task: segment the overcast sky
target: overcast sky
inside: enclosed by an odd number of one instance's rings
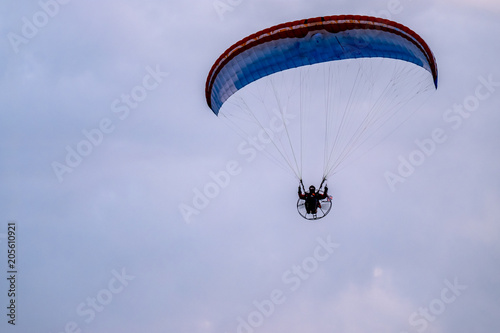
[[[303,0],[87,1],[47,0],[24,2],[5,0],[0,5],[0,249],[0,326],[2,332],[81,332],[292,333],[306,332],[463,333],[500,331],[500,203],[500,114],[500,3],[495,0],[365,0],[343,1]],[[253,32],[291,20],[338,14],[366,14],[386,17],[406,25],[422,36],[433,50],[439,66],[439,88],[419,111],[376,148],[328,181],[335,203],[329,216],[313,224],[301,218],[295,209],[297,182],[262,155],[249,163],[236,149],[243,140],[211,112],[204,99],[205,80],[212,64],[227,47]],[[440,141],[423,162],[391,186],[386,174],[397,174],[402,160],[416,154],[417,141],[436,137],[436,130]],[[16,297],[8,297],[7,226],[16,220]],[[231,173],[230,182],[205,201],[196,197],[223,169]],[[16,305],[15,325],[7,323],[11,299]],[[189,206],[193,212],[187,219],[181,210]]]

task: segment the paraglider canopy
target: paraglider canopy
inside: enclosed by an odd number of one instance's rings
[[[398,59],[416,64],[431,72],[436,89],[438,77],[436,61],[431,51],[423,39],[410,29],[398,23],[381,18],[352,15],[341,15],[314,18],[290,22],[271,27],[246,37],[226,50],[213,65],[206,82],[206,98],[209,107],[217,114],[223,103],[234,93],[248,84],[265,76],[288,69],[323,62],[356,58],[373,58],[377,57]]]

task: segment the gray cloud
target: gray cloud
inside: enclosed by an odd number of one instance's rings
[[[212,2],[113,1],[105,4],[70,1],[15,53],[6,34],[21,33],[24,16],[30,20],[41,10],[40,4],[2,3],[0,67],[0,115],[1,235],[10,219],[18,220],[19,278],[18,316],[15,328],[8,324],[4,313],[0,327],[13,332],[63,332],[73,321],[82,332],[237,332],[239,317],[246,319],[276,288],[285,292],[286,299],[254,332],[350,331],[418,332],[419,325],[408,323],[411,314],[439,299],[446,282],[457,279],[468,288],[433,321],[429,321],[425,332],[495,331],[498,291],[494,277],[498,275],[498,115],[499,88],[454,130],[442,114],[475,92],[481,76],[500,81],[498,62],[498,6],[491,2],[399,0],[402,10],[390,17],[421,33],[436,54],[440,70],[440,87],[428,103],[387,139],[329,181],[335,206],[328,217],[317,223],[306,223],[296,212],[296,181],[261,155],[250,163],[236,150],[241,139],[215,117],[204,102],[204,83],[211,65],[228,46],[255,31],[290,20],[343,13],[370,14],[389,9],[388,1],[242,1],[220,19]],[[398,169],[398,155],[407,156],[436,128],[443,128],[449,137],[392,193],[383,174]],[[75,148],[85,137],[82,131],[95,129],[105,117],[116,127],[59,183],[50,163],[65,161],[68,146]],[[242,170],[187,225],[179,210],[180,203],[192,204],[195,188],[201,189],[233,159]],[[313,255],[319,237],[329,236],[341,246],[291,293],[282,275]],[[121,121],[111,104],[142,84],[148,66],[170,74]],[[123,270],[135,278],[110,300],[105,298],[114,272]],[[89,323],[76,309],[90,297],[106,302]],[[7,304],[7,281],[0,282],[0,302]],[[0,237],[0,246],[5,267],[6,241]]]

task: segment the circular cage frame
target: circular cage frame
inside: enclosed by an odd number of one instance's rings
[[[321,199],[319,202],[319,206],[317,210],[316,214],[308,214],[305,207],[305,200],[300,198],[298,199],[297,204],[297,210],[300,216],[301,215],[304,219],[309,220],[317,220],[321,219],[326,216],[330,212],[333,205],[331,196],[327,196],[325,199]]]

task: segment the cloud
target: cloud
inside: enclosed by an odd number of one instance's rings
[[[439,0],[440,3],[448,5],[460,5],[464,7],[473,7],[477,9],[488,11],[500,12],[500,4],[497,2],[499,1],[491,0]]]
[[[296,180],[261,155],[249,164],[236,150],[241,139],[215,117],[204,102],[204,83],[211,65],[229,45],[258,30],[293,19],[344,13],[365,13],[387,8],[387,1],[244,1],[220,21],[211,1],[180,2],[134,1],[70,2],[15,54],[4,37],[0,57],[0,129],[1,190],[0,246],[4,246],[5,223],[14,217],[18,222],[20,259],[23,279],[20,287],[20,303],[26,305],[19,317],[21,331],[62,331],[67,321],[83,319],[75,312],[77,305],[107,288],[112,272],[123,267],[136,279],[104,309],[86,330],[133,332],[234,332],[238,317],[252,312],[254,300],[263,301],[275,288],[284,288],[281,274],[313,253],[316,238],[330,234],[342,247],[280,305],[258,332],[350,331],[412,332],[407,317],[439,295],[443,279],[457,277],[469,286],[460,301],[454,304],[425,332],[440,332],[456,322],[454,332],[481,324],[495,330],[494,307],[498,294],[492,276],[497,276],[498,236],[498,138],[497,95],[493,96],[457,131],[393,194],[387,187],[382,172],[397,166],[397,156],[415,150],[414,139],[423,138],[442,123],[442,112],[474,91],[478,75],[497,75],[495,34],[498,26],[497,1],[404,1],[404,10],[392,18],[408,24],[425,37],[436,52],[442,80],[435,98],[384,143],[331,179],[329,185],[335,204],[328,218],[311,224],[296,213]],[[158,66],[171,74],[124,121],[113,123],[117,127],[60,185],[50,167],[52,161],[65,159],[65,147],[85,139],[81,130],[95,128],[103,117],[114,117],[110,104],[142,83],[147,66]],[[192,202],[193,189],[213,180],[209,172],[220,172],[230,160],[237,160],[243,169],[188,226],[177,209],[180,202]],[[29,3],[3,2],[1,33],[20,32],[23,16],[30,18],[40,9],[38,2]],[[5,281],[0,284],[0,293],[5,292]]]

